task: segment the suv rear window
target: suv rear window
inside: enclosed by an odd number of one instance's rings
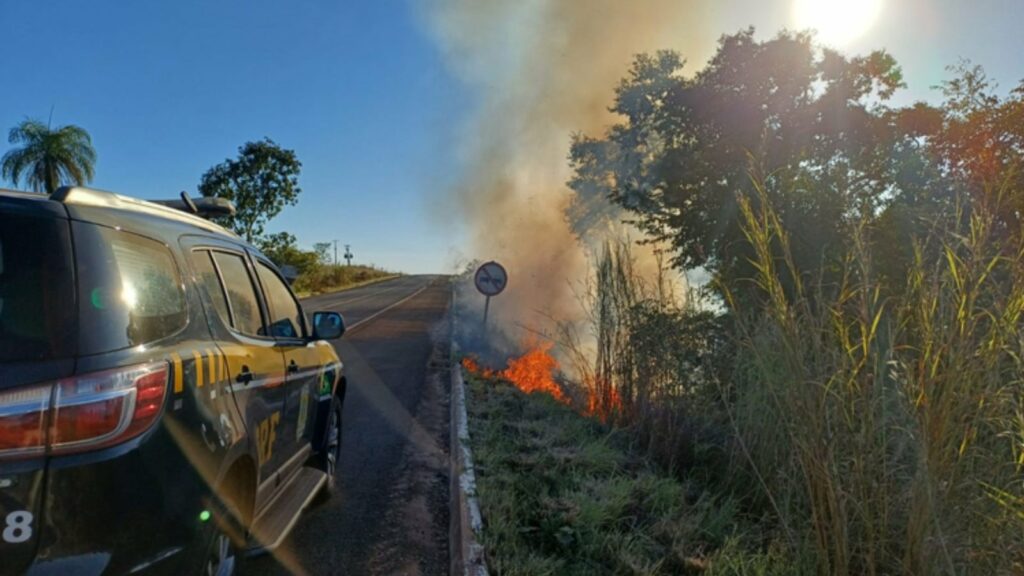
[[[142,236],[97,225],[75,222],[73,228],[78,255],[80,314],[80,353],[85,355],[112,351],[157,341],[180,331],[187,324],[187,314],[181,278],[171,252],[164,244]]]
[[[45,360],[73,355],[75,313],[70,243],[67,220],[28,216],[0,211],[0,363]]]

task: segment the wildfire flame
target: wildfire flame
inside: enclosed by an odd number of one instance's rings
[[[587,407],[584,413],[587,416],[594,417],[606,424],[614,414],[621,412],[623,405],[622,399],[618,391],[614,386],[602,385],[598,382],[592,382],[588,387],[588,400]]]
[[[462,366],[468,371],[472,373],[489,379],[495,375],[494,371],[481,365],[474,357],[467,356],[462,359]]]
[[[555,380],[554,375],[559,369],[558,361],[549,353],[553,345],[549,342],[528,342],[523,345],[528,351],[522,355],[509,360],[505,369],[501,371],[496,371],[481,365],[477,359],[467,356],[462,359],[462,365],[469,372],[487,378],[500,378],[508,381],[525,393],[545,392],[564,404],[570,404],[570,399]],[[595,418],[607,424],[612,417],[623,410],[623,402],[620,394],[616,387],[605,384],[600,380],[587,382],[587,405],[578,407],[585,416]]]
[[[522,356],[509,360],[507,368],[499,374],[525,393],[542,392],[548,393],[560,402],[568,404],[569,400],[553,377],[554,372],[559,368],[558,363],[549,352],[552,346],[550,343],[541,343],[533,346]]]
[[[496,372],[480,365],[475,359],[468,357],[463,358],[462,364],[470,372],[486,377],[497,376],[510,382],[520,390],[526,393],[542,392],[550,395],[560,402],[567,404],[571,401],[554,378],[554,374],[559,368],[558,361],[549,353],[553,344],[546,342],[528,342],[524,347],[529,350],[522,355],[509,360],[506,369]]]

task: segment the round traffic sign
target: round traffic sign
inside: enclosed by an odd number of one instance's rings
[[[501,265],[494,261],[490,261],[480,266],[476,272],[474,279],[475,286],[481,293],[487,296],[495,296],[501,293],[507,285],[508,277],[506,270]]]

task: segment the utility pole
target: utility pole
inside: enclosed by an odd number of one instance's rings
[[[348,267],[349,266],[351,266],[351,261],[353,257],[353,255],[350,250],[350,245],[346,244],[345,247],[345,251],[344,258],[346,259]]]
[[[338,264],[338,255],[337,253],[338,241],[336,238],[334,241],[333,239],[334,247],[334,265],[337,266]]]

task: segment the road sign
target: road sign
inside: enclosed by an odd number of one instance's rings
[[[506,287],[508,278],[506,270],[501,265],[494,261],[490,261],[480,266],[476,272],[474,279],[475,285],[479,292],[488,297],[495,296],[501,293]]]
[[[506,270],[501,265],[494,261],[490,261],[480,266],[476,272],[474,279],[475,285],[479,292],[486,296],[483,318],[483,322],[484,330],[486,330],[490,299],[503,291],[507,285],[508,277]]]

